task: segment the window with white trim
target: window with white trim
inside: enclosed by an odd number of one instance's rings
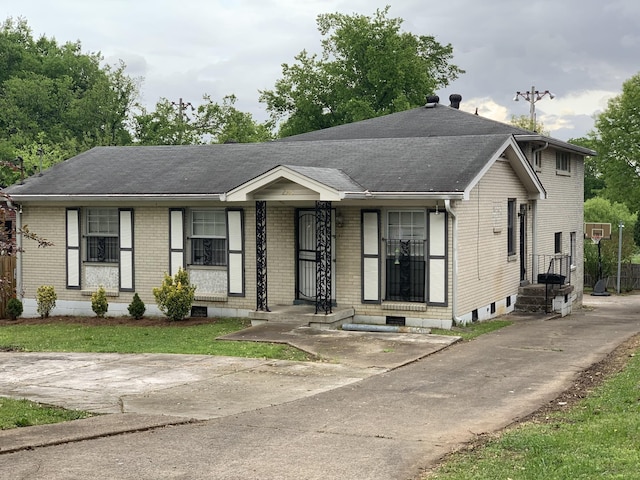
[[[425,261],[426,225],[426,210],[398,210],[387,212],[386,265],[386,300],[397,301],[425,302],[426,267]]]
[[[556,170],[562,172],[571,173],[571,153],[558,151],[556,154]]]
[[[86,213],[86,261],[91,262],[116,263],[119,261],[119,225],[118,210],[115,208],[87,208]]]
[[[227,265],[226,216],[224,210],[202,209],[194,209],[190,211],[190,263],[193,265],[216,266],[223,266]]]
[[[536,150],[533,154],[534,163],[534,167],[536,171],[540,171],[542,168],[542,151],[540,150]]]
[[[508,256],[512,256],[516,254],[516,199],[508,199],[507,212],[507,250]]]
[[[577,240],[577,233],[575,232],[570,232],[570,266],[575,267],[576,265]]]

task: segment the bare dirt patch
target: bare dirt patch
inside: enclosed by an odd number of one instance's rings
[[[15,320],[4,319],[0,319],[0,326],[19,325],[69,324],[80,324],[88,326],[128,326],[145,327],[149,326],[156,327],[162,326],[181,327],[215,323],[218,319],[210,317],[191,317],[178,321],[172,321],[165,317],[146,317],[137,320],[130,316],[114,317],[80,316],[52,316],[45,318],[19,318]]]

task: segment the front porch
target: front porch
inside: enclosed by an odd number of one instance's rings
[[[267,323],[273,323],[288,324],[298,326],[306,326],[318,329],[336,329],[340,327],[345,323],[352,323],[355,312],[352,307],[344,307],[334,306],[329,313],[321,312],[317,314],[315,305],[276,305],[271,307],[269,311],[256,310],[249,313],[249,317],[253,326]]]

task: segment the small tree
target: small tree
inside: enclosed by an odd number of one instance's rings
[[[196,287],[189,284],[188,273],[184,269],[180,269],[172,278],[169,274],[165,273],[164,280],[161,287],[154,288],[153,293],[159,309],[172,321],[178,321],[183,319],[189,315],[195,295]]]
[[[129,304],[128,309],[129,313],[133,318],[137,320],[143,317],[146,310],[146,306],[137,293],[135,293],[132,302]]]
[[[101,285],[97,290],[97,291],[92,293],[91,298],[92,309],[98,317],[104,317],[108,309],[108,302],[105,289]]]
[[[56,305],[57,296],[54,287],[51,285],[43,285],[38,288],[36,294],[37,308],[37,312],[40,314],[41,318],[48,318],[50,313]]]

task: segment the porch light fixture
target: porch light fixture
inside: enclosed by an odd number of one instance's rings
[[[537,90],[532,86],[530,91],[523,92],[517,91],[512,101],[519,101],[519,98],[522,98],[526,101],[530,103],[530,118],[531,126],[532,130],[536,131],[536,124],[535,103],[547,96],[551,99],[555,99],[555,95],[548,90],[541,91]]]

